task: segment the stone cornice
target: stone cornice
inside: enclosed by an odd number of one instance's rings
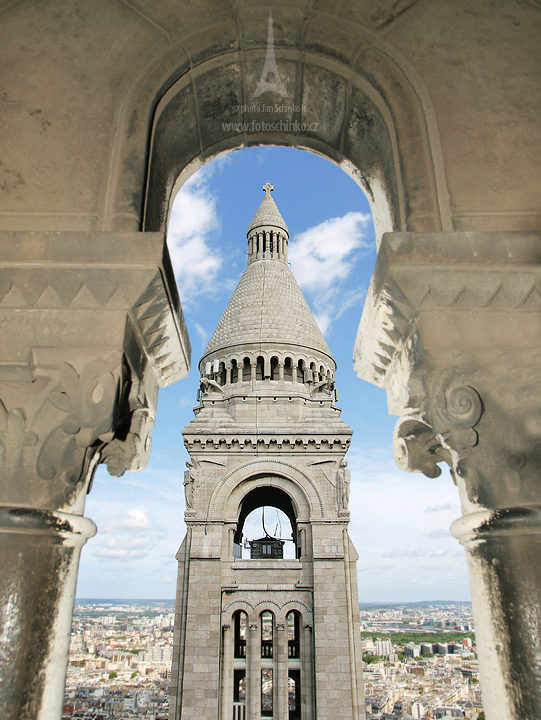
[[[321,436],[313,433],[309,435],[295,434],[285,436],[273,434],[265,435],[248,435],[240,433],[222,434],[202,434],[184,436],[184,443],[189,452],[201,450],[213,451],[219,450],[251,452],[255,450],[276,451],[285,451],[292,452],[304,450],[318,450],[338,452],[342,453],[349,448],[351,441],[351,433],[334,435]]]
[[[133,331],[141,344],[159,386],[165,386],[187,375],[190,359],[190,343],[180,307],[180,303],[163,233],[46,232],[1,232],[0,237],[0,312],[21,309],[38,312],[42,315],[66,313],[70,318],[74,311],[81,316],[87,310],[95,317],[97,313],[105,313],[104,317],[91,325],[96,328],[106,325],[108,316],[128,313]],[[89,333],[92,327],[86,326],[82,333]]]
[[[495,233],[386,233],[383,239],[360,325],[354,351],[355,370],[360,377],[382,387],[388,387],[392,374],[401,366],[410,373],[422,350],[419,330],[420,318],[425,319],[422,347],[433,347],[439,315],[450,318],[475,312],[477,317],[487,314],[494,324],[496,316],[513,313],[529,314],[538,313],[541,308],[541,234],[532,232]],[[461,346],[475,346],[479,339],[478,329],[464,327],[460,335]],[[440,325],[443,336],[446,326]]]

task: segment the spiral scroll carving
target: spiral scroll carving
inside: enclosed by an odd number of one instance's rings
[[[451,427],[458,429],[472,428],[480,419],[482,412],[482,404],[479,394],[472,387],[465,385],[460,385],[451,388],[445,393],[448,415],[452,424]]]
[[[457,449],[476,446],[478,439],[478,435],[474,427],[479,421],[483,412],[483,406],[480,396],[473,387],[466,385],[456,385],[443,388],[443,378],[436,385],[434,394],[427,403],[428,416],[435,433],[443,436],[448,444]]]

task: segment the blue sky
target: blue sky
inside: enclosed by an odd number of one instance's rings
[[[376,257],[374,233],[368,202],[355,181],[326,159],[301,150],[266,146],[235,151],[210,162],[190,178],[177,195],[170,218],[168,241],[192,345],[192,368],[188,378],[160,391],[151,458],[146,470],[114,478],[100,465],[84,513],[98,524],[98,535],[83,548],[77,591],[78,598],[175,598],[176,554],[185,532],[183,478],[187,456],[180,431],[192,419],[198,381],[198,361],[246,265],[246,230],[263,197],[262,185],[269,179],[275,188],[273,196],[290,230],[289,256],[291,267],[317,319],[338,364],[336,380],[343,419],[355,430],[347,461],[352,474],[350,533],[358,552],[359,601],[470,600],[464,550],[448,532],[449,524],[461,514],[457,492],[446,465],[438,480],[399,471],[392,458],[392,436],[396,418],[388,415],[385,392],[357,378],[353,370],[352,348]],[[266,524],[274,531],[277,516],[271,515]],[[252,526],[254,537],[258,531],[257,519]]]

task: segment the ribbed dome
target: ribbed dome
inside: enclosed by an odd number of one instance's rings
[[[289,267],[284,263],[262,260],[249,265],[242,276],[231,298],[205,351],[203,358],[209,353],[241,344],[280,343],[317,350],[332,358],[331,353],[300,289]]]
[[[273,226],[282,229],[289,236],[288,228],[280,212],[271,196],[269,191],[267,191],[248,229],[247,234],[249,235],[251,231],[259,227],[268,226]]]

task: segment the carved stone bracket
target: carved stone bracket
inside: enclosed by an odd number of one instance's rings
[[[433,429],[428,424],[410,416],[406,416],[398,421],[395,427],[393,456],[399,469],[409,472],[416,473],[420,472],[430,478],[440,477],[441,469],[437,463],[445,461],[451,464],[450,452],[444,447],[435,435]]]

